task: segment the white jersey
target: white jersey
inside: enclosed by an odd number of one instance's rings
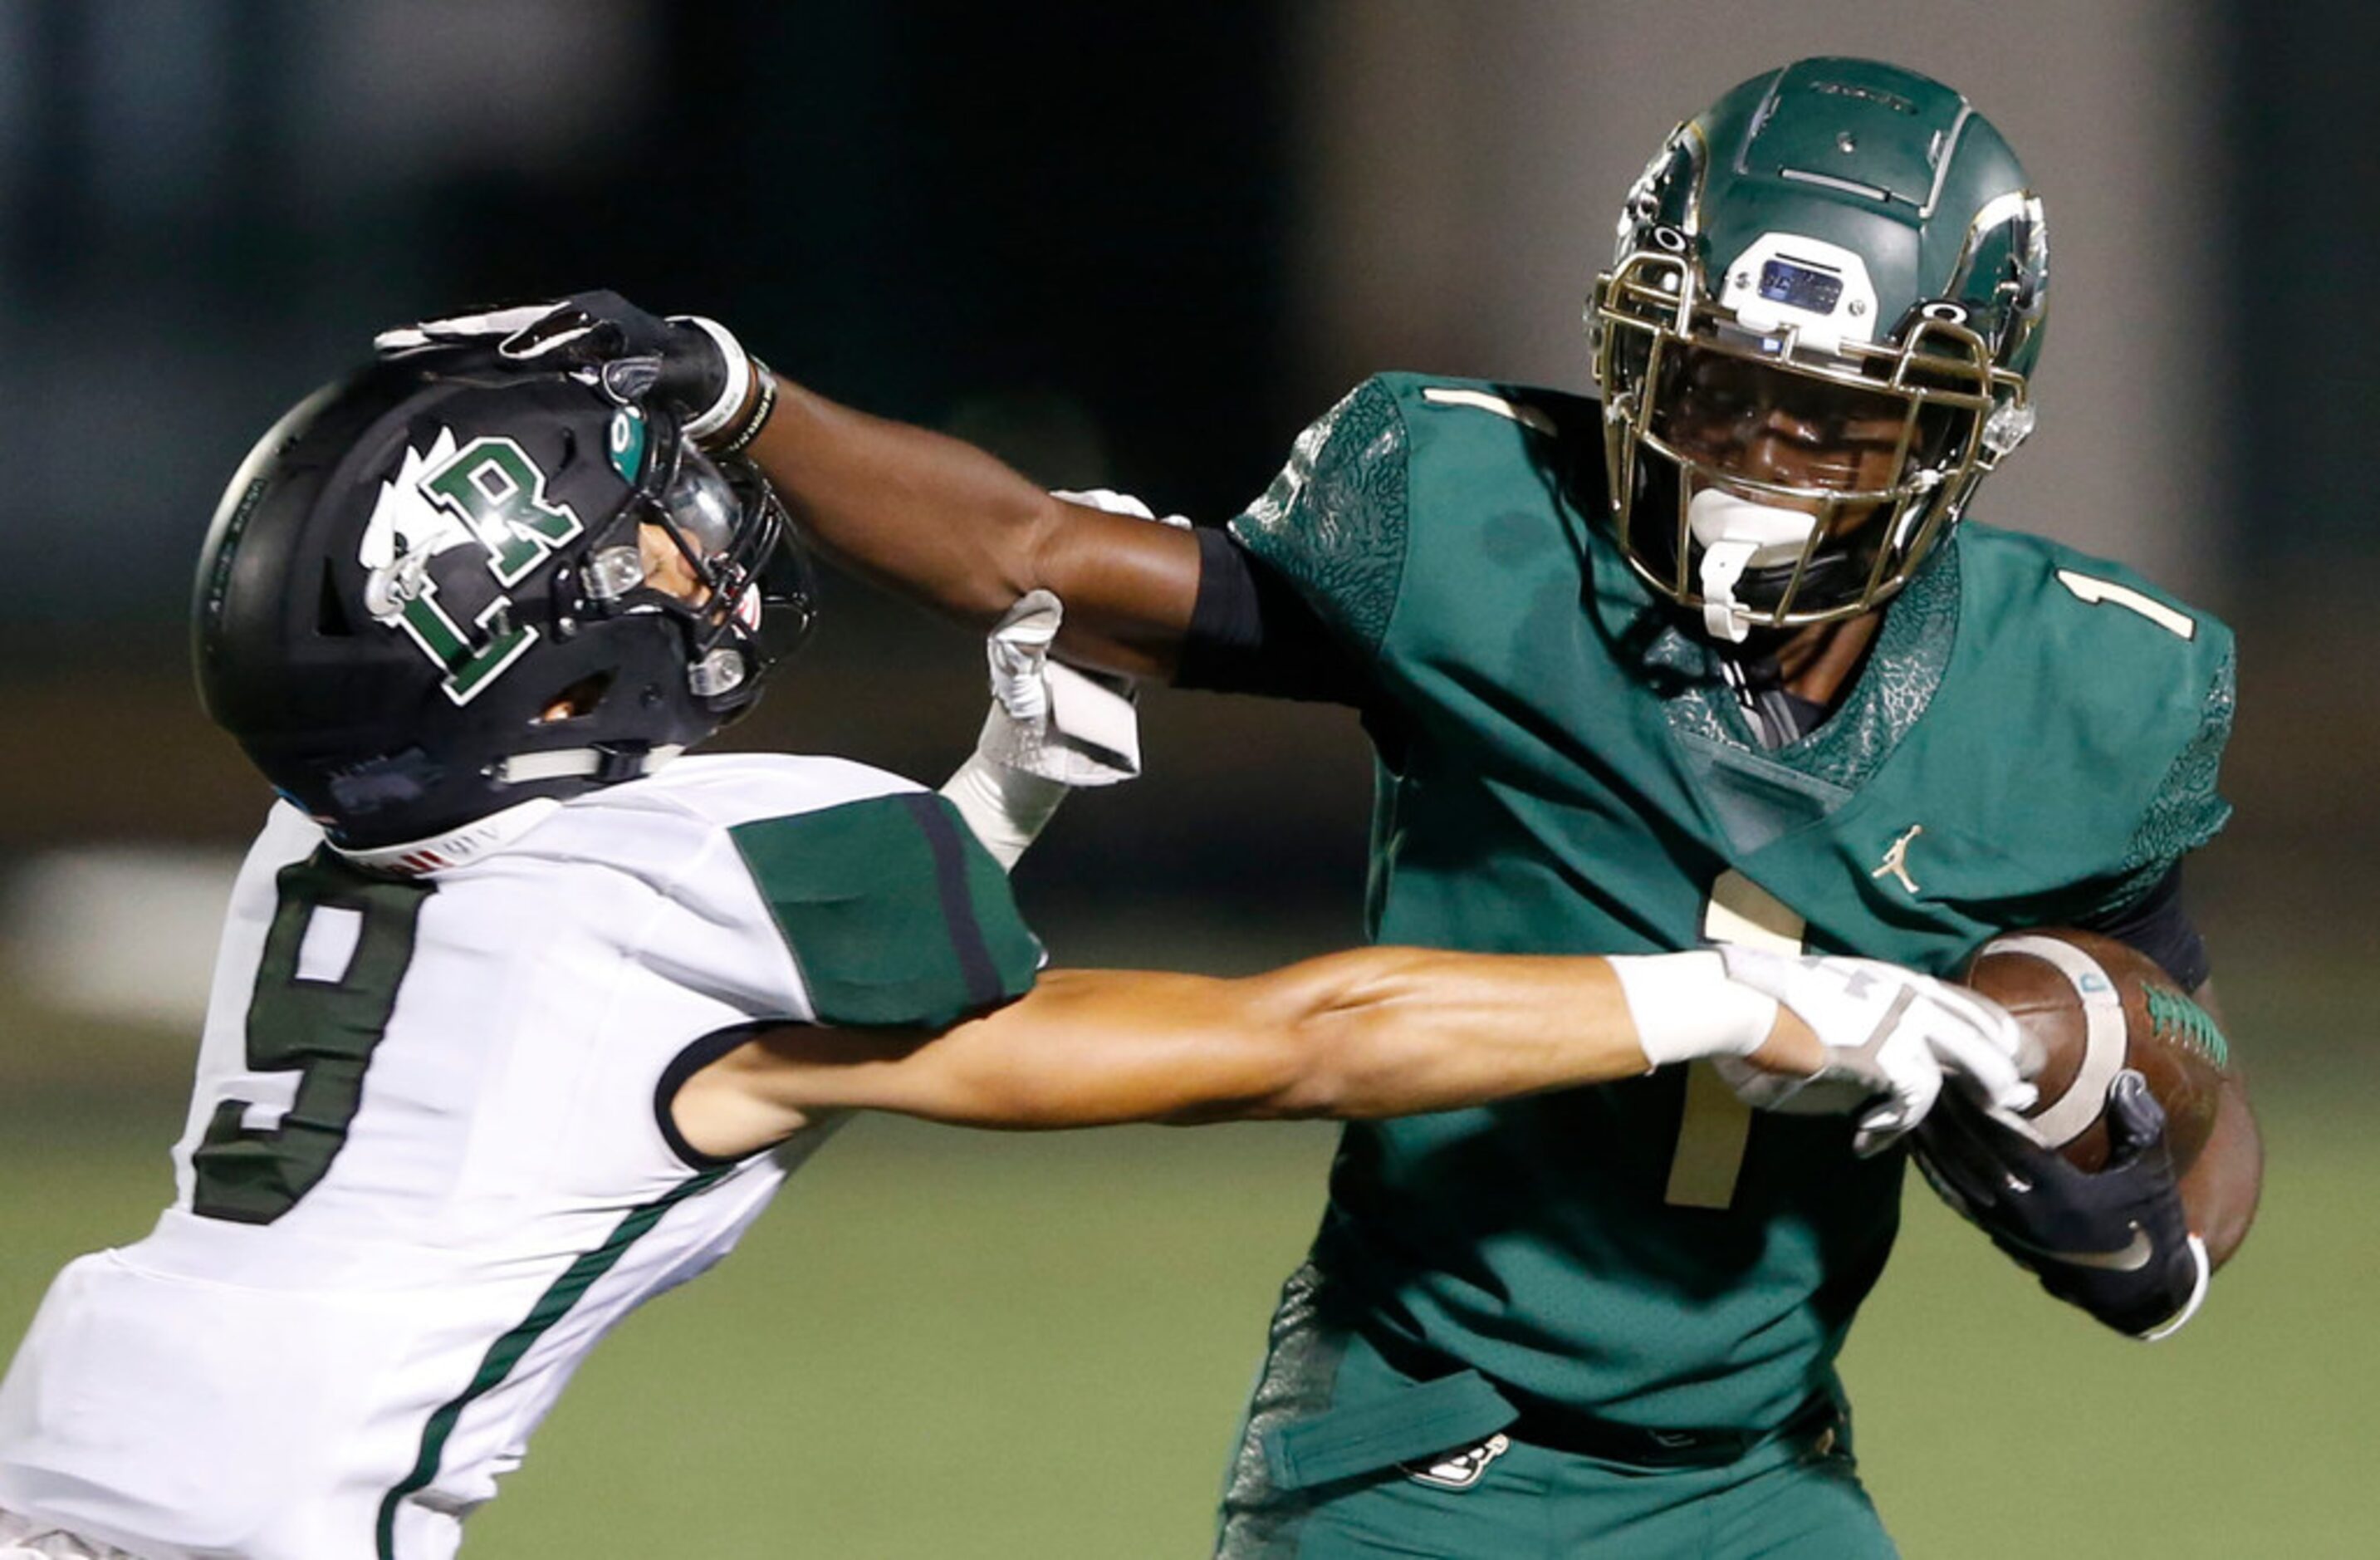
[[[1039,959],[1000,872],[939,798],[886,774],[836,759],[698,757],[558,806],[504,847],[408,880],[366,874],[325,848],[315,824],[278,806],[241,871],[227,917],[187,1129],[176,1152],[177,1197],[145,1240],[77,1260],[56,1280],[0,1389],[0,1507],[156,1560],[442,1560],[457,1547],[462,1516],[491,1496],[581,1359],[631,1309],[722,1258],[830,1123],[773,1152],[726,1164],[705,1161],[674,1135],[667,1101],[684,1077],[770,1021],[940,1026],[1028,988]]]

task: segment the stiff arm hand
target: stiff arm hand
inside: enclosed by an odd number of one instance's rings
[[[929,430],[868,416],[774,376],[711,320],[655,315],[610,292],[591,291],[538,303],[458,314],[382,332],[376,344],[385,357],[455,351],[510,363],[556,365],[601,376],[633,399],[650,393],[689,418],[688,430],[706,450],[743,454],[755,463],[803,528],[805,539],[852,571],[987,629],[1033,589],[1053,590],[1069,607],[1059,652],[1080,664],[1139,677],[1171,676],[1196,600],[1200,550],[1189,530],[1115,513],[1093,495],[1054,494],[975,446]]]

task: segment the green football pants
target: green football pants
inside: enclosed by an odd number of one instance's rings
[[[1223,1495],[1217,1560],[1559,1560],[1606,1555],[1635,1560],[1889,1560],[1897,1554],[1858,1478],[1844,1425],[1777,1438],[1722,1466],[1649,1469],[1531,1445],[1491,1429],[1512,1414],[1475,1374],[1420,1384],[1390,1369],[1365,1341],[1315,1316],[1316,1280],[1309,1268],[1289,1281]]]

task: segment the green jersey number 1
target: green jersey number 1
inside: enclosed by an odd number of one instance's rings
[[[419,913],[434,884],[372,878],[354,870],[325,847],[277,874],[277,907],[267,934],[247,1017],[245,1059],[253,1072],[298,1072],[292,1103],[272,1127],[247,1125],[254,1102],[230,1098],[218,1103],[193,1157],[195,1213],[254,1225],[272,1223],[292,1209],[327,1173],[361,1103],[365,1073],[391,1017],[400,981],[412,957]]]
[[[1723,1210],[1731,1203],[1746,1151],[1752,1121],[1752,1108],[1737,1098],[1708,1063],[1695,1063],[1689,1070],[1678,1140],[1664,1200],[1672,1205]],[[1702,934],[1708,943],[1757,946],[1792,955],[1803,952],[1805,921],[1750,879],[1730,869],[1717,879],[1705,907]]]

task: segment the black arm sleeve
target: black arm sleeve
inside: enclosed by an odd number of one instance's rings
[[[1201,554],[1200,579],[1190,627],[1183,643],[1173,685],[1179,688],[1245,693],[1362,706],[1368,702],[1369,678],[1341,640],[1285,580],[1251,555],[1220,528],[1200,526],[1196,532]]]
[[[2210,959],[2202,936],[2181,902],[2181,865],[2178,862],[2141,899],[2119,912],[2081,921],[2082,928],[2121,941],[2153,959],[2187,992],[2195,992],[2209,978]]]

